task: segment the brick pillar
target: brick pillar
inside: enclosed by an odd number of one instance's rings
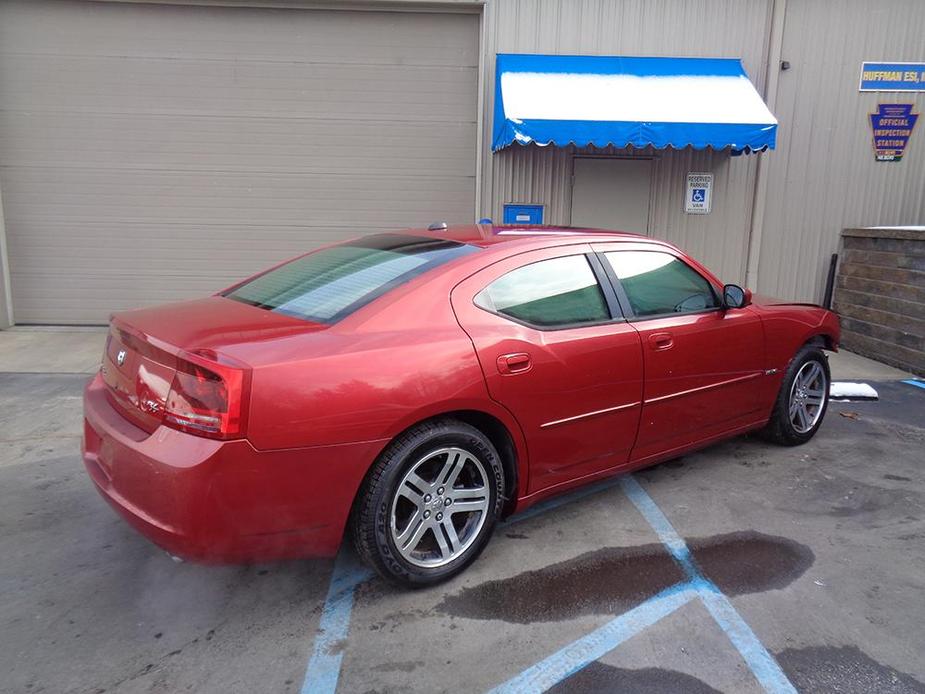
[[[834,298],[834,309],[840,314],[842,329],[842,345],[848,350],[921,375],[925,375],[925,227],[846,228],[842,233],[842,248]]]

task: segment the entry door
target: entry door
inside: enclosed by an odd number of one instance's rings
[[[512,412],[526,436],[530,461],[528,489],[531,493],[626,464],[636,436],[642,395],[642,352],[637,331],[619,316],[619,308],[612,309],[586,255],[591,249],[586,245],[526,253],[497,263],[461,283],[452,292],[452,303],[460,323],[473,341],[491,397]]]
[[[579,157],[574,160],[571,219],[571,226],[610,229],[644,234],[648,232],[652,159],[628,159]]]

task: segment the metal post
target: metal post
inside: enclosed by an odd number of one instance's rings
[[[768,183],[767,164],[764,159],[768,156],[767,151],[758,155],[755,188],[752,210],[752,216],[748,239],[748,254],[746,268],[746,287],[757,289],[758,275]],[[774,114],[779,80],[783,38],[786,10],[786,0],[774,0],[773,4],[769,42],[766,80],[765,101],[770,111]]]
[[[2,193],[0,193],[0,329],[7,328],[13,325],[13,315],[8,247],[6,241],[6,233],[3,210]]]
[[[833,253],[831,256],[825,288],[823,303],[824,308],[831,309],[831,304],[832,302],[838,257],[838,253]]]

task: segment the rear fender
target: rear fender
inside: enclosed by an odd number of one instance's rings
[[[528,448],[524,434],[518,422],[508,410],[489,398],[486,390],[484,398],[461,398],[436,402],[409,413],[401,419],[397,420],[388,434],[388,441],[382,446],[377,455],[381,454],[390,442],[409,429],[421,422],[442,417],[456,417],[465,421],[467,413],[486,415],[496,420],[504,427],[513,445],[516,470],[516,487],[513,491],[513,498],[517,499],[526,494],[529,467]]]

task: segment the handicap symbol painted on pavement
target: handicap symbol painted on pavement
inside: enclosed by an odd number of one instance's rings
[[[705,197],[706,189],[702,188],[694,188],[692,192],[692,202],[705,202]]]

